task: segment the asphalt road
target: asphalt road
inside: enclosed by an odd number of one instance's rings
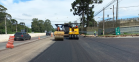
[[[72,39],[74,40],[70,40],[67,38],[63,40],[65,41],[57,41],[48,48],[41,53],[30,61],[31,62],[139,62],[139,38],[122,38],[124,39],[120,38],[121,39],[117,38],[88,38],[80,37],[80,39],[78,40]],[[52,40],[54,41],[53,38]]]
[[[20,45],[23,44],[30,42],[31,42],[38,39],[38,37],[32,37],[31,40],[24,40],[26,41],[20,40],[14,41],[14,46]],[[6,49],[6,45],[8,41],[4,41],[6,42],[0,42],[0,50]],[[40,36],[40,38],[45,38],[50,36]]]

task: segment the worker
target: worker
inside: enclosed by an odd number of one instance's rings
[[[96,31],[94,31],[94,35],[96,36]]]
[[[76,27],[77,28],[78,28],[77,24]]]
[[[60,27],[58,25],[57,30],[58,31],[60,31]]]

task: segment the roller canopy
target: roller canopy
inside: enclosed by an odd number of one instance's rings
[[[75,25],[79,25],[81,23],[66,23],[64,24],[55,24],[57,28],[59,26],[57,25],[61,25],[61,29],[64,25],[65,26],[73,27],[70,25],[74,24]]]

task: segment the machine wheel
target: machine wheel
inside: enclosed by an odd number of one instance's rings
[[[76,39],[78,40],[79,39],[79,35],[76,35]]]
[[[76,35],[73,35],[73,39],[77,38],[76,37]]]
[[[79,37],[75,38],[78,40],[79,40]]]
[[[72,38],[70,34],[69,37],[70,40]]]
[[[60,39],[63,41],[64,41],[64,39]]]

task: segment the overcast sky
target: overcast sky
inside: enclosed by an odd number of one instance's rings
[[[71,7],[71,3],[76,0],[0,0],[0,4],[1,4],[7,8],[9,10],[5,11],[13,16],[11,17],[15,19],[19,22],[17,23],[24,22],[26,23],[26,26],[31,27],[32,18],[37,18],[41,20],[43,20],[47,19],[51,20],[52,25],[54,26],[55,23],[61,23],[78,20],[78,22],[80,22],[79,18],[81,17],[77,16],[74,16],[72,12],[70,12]],[[119,0],[119,18],[125,18],[138,17],[139,11],[139,7],[122,8],[121,7],[135,6],[139,6],[139,0]],[[95,12],[96,13],[104,7],[113,0],[103,0],[105,1],[101,4],[95,4],[95,8],[93,9]],[[109,14],[111,18],[112,16],[112,10],[110,9],[108,9],[112,7],[112,4],[111,6],[106,9],[105,12],[105,17],[106,19],[108,14]],[[95,18],[97,21],[102,20],[103,14],[103,12],[102,12],[95,17]],[[116,8],[116,1],[113,5],[115,5]]]

